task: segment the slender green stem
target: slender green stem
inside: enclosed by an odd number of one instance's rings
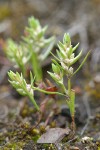
[[[74,132],[75,130],[75,116],[74,118],[75,114],[75,91],[71,90],[71,80],[72,79],[68,78],[68,91],[69,101],[67,101],[67,103],[69,107],[72,119],[72,128]]]
[[[39,107],[33,97],[32,95],[31,97],[30,93],[28,96],[33,104],[37,110],[38,111],[40,111]]]
[[[64,93],[66,93],[66,89],[64,85],[65,84],[61,84],[61,87]]]
[[[75,92],[76,91],[72,90],[71,91],[70,104],[70,108],[71,116],[74,117],[75,113]]]
[[[29,96],[29,98],[37,110],[38,111],[40,111],[40,109],[35,100],[33,95],[31,93],[30,95],[30,91],[29,93],[23,85],[23,88],[27,95],[28,98]]]
[[[23,64],[21,59],[23,58],[19,58],[15,55],[16,62],[18,65],[24,77],[26,76],[26,70],[24,64]]]
[[[59,92],[52,92],[46,91],[42,89],[40,89],[36,87],[32,87],[33,89],[41,92],[47,94],[55,94],[64,96],[68,98],[69,98],[68,95],[63,94]]]
[[[74,75],[80,70],[83,65],[90,54],[91,51],[89,51],[85,57],[80,65],[77,69],[73,74]]]
[[[26,70],[23,64],[20,64],[20,68],[24,77],[26,76]]]
[[[69,99],[71,96],[71,81],[69,77],[68,79],[68,91]]]
[[[37,81],[41,81],[42,79],[42,69],[40,65],[39,60],[37,58],[37,54],[33,51],[32,53],[31,60],[33,73],[36,75],[36,79]]]

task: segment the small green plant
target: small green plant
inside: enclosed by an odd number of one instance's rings
[[[7,42],[6,51],[5,51],[10,61],[12,61],[15,65],[16,68],[17,66],[21,70],[24,77],[26,76],[27,70],[26,64],[29,64],[32,68],[32,70],[35,76],[37,81],[41,81],[42,79],[42,69],[41,65],[44,60],[46,59],[53,47],[55,42],[55,38],[54,36],[47,39],[45,37],[45,33],[47,29],[47,26],[46,26],[42,28],[38,20],[33,17],[30,17],[28,21],[28,27],[25,28],[25,34],[22,38],[22,40],[19,44],[15,43],[12,39],[9,39]]]
[[[22,71],[21,76],[18,72],[14,73],[10,70],[8,73],[10,79],[9,81],[16,90],[21,94],[25,96],[28,96],[30,100],[31,100],[35,107],[38,111],[41,111],[34,98],[34,91],[37,90],[44,93],[49,94],[57,94],[65,97],[66,98],[66,102],[70,110],[70,112],[72,119],[72,127],[74,131],[75,129],[75,91],[72,89],[71,82],[72,77],[80,70],[87,58],[90,53],[90,50],[85,57],[82,62],[76,70],[74,70],[73,65],[74,64],[79,60],[82,55],[82,49],[80,52],[76,57],[75,54],[75,50],[79,47],[79,43],[74,47],[72,46],[71,41],[69,34],[64,33],[63,42],[59,42],[58,45],[57,56],[51,53],[54,57],[54,59],[52,59],[52,68],[53,72],[48,72],[50,76],[54,79],[55,83],[59,85],[61,89],[61,92],[52,92],[44,90],[34,86],[35,78],[33,78],[33,76],[31,72],[30,73],[30,84],[27,84],[24,76],[23,76],[25,72],[25,64],[29,61],[30,61],[33,67],[33,71],[36,78],[36,81],[40,81],[42,78],[42,73],[41,67],[39,62],[39,58],[41,63],[47,56],[51,50],[52,47],[54,43],[54,37],[47,39],[44,38],[44,34],[46,30],[46,26],[42,29],[38,20],[37,20],[32,17],[32,18],[29,19],[29,27],[26,27],[25,31],[26,31],[27,36],[23,38],[23,43],[22,41],[20,45],[15,44],[14,42],[10,40],[8,46],[8,55],[11,60],[16,63],[16,65],[22,69]],[[45,53],[42,51],[41,53],[41,48],[43,48],[47,46],[48,45],[50,46],[49,47]],[[64,77],[68,78],[67,79],[67,83],[64,82]]]
[[[12,85],[17,91],[19,93],[24,96],[28,96],[31,101],[37,110],[39,111],[39,107],[34,99],[34,93],[33,88],[32,88],[34,83],[34,79],[31,72],[30,73],[30,84],[27,84],[25,79],[24,78],[22,74],[21,75],[17,72],[15,73],[11,71],[10,72],[9,70],[8,75],[10,79],[9,81]]]
[[[80,69],[86,60],[90,52],[90,50],[87,54],[82,62],[78,68],[74,71],[73,64],[75,64],[80,58],[82,54],[82,49],[80,52],[76,57],[75,55],[75,51],[79,45],[79,42],[74,48],[71,44],[71,40],[69,34],[66,34],[65,32],[63,39],[63,43],[59,42],[58,45],[58,49],[60,49],[56,51],[58,57],[56,57],[56,56],[52,54],[53,55],[55,59],[52,60],[52,67],[53,73],[48,71],[48,72],[50,75],[60,87],[62,91],[62,93],[66,95],[67,97],[66,101],[68,106],[70,110],[70,112],[72,119],[72,128],[75,129],[75,119],[74,121],[75,117],[75,91],[72,89],[71,84],[71,79]],[[68,77],[67,78],[67,86],[64,81],[64,76]]]

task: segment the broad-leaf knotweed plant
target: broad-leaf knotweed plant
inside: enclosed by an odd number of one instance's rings
[[[28,20],[28,25],[25,29],[25,33],[23,37],[22,38],[21,42],[19,44],[15,42],[11,39],[10,38],[7,42],[6,50],[5,51],[10,61],[11,61],[16,65],[14,66],[20,68],[21,71],[24,77],[25,77],[27,72],[27,68],[26,65],[29,64],[32,68],[32,70],[35,76],[37,81],[41,81],[42,79],[42,69],[41,65],[44,60],[46,59],[53,47],[55,42],[55,37],[53,36],[49,38],[45,38],[45,33],[47,29],[47,26],[46,26],[42,28],[40,24],[39,20],[35,19],[34,17],[30,17]]]

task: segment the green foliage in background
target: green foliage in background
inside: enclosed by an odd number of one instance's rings
[[[22,41],[18,44],[11,39],[10,38],[7,42],[6,51],[5,51],[9,60],[13,62],[15,65],[15,67],[20,68],[23,74],[23,76],[26,76],[27,72],[27,68],[26,65],[29,64],[32,68],[33,73],[36,77],[37,82],[42,80],[42,69],[41,65],[44,60],[46,59],[53,47],[55,42],[55,37],[45,38],[45,33],[47,29],[47,26],[46,26],[42,28],[38,20],[33,17],[30,17],[28,21],[28,27],[25,28],[25,34],[22,38]]]

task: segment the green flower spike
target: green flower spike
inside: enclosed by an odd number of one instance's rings
[[[30,97],[29,98],[32,102],[36,109],[39,111],[39,107],[34,99],[34,92],[32,87],[33,85],[34,80],[31,72],[30,74],[31,84],[27,84],[22,74],[21,75],[17,72],[15,73],[11,71],[10,72],[9,70],[8,75],[10,79],[9,81],[12,85],[17,91],[18,93],[24,96]]]

